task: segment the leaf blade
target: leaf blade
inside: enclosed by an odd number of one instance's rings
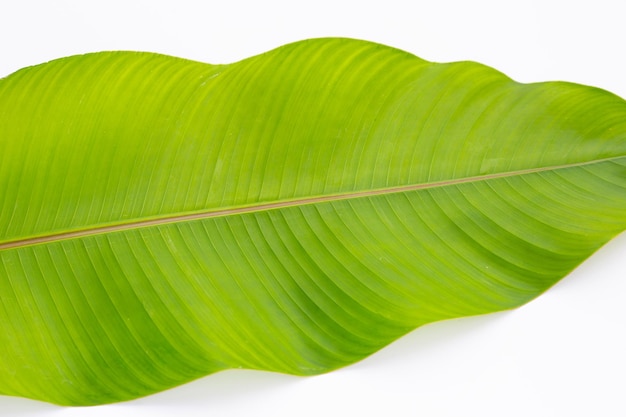
[[[91,93],[96,103],[113,103],[110,112],[80,102],[85,90],[64,88],[74,96],[68,116],[35,101],[35,115],[47,114],[49,125],[30,130],[16,122],[12,136],[23,140],[0,142],[23,166],[10,165],[0,176],[7,192],[0,218],[2,285],[15,294],[10,305],[25,304],[16,315],[4,308],[2,334],[6,340],[20,339],[20,329],[30,329],[28,346],[8,342],[3,352],[5,374],[22,375],[0,383],[0,391],[67,404],[92,404],[136,398],[224,368],[241,367],[304,374],[323,372],[359,360],[417,326],[435,320],[513,308],[537,296],[625,227],[626,103],[606,92],[567,84],[521,85],[479,64],[431,64],[402,52],[363,42],[331,39],[298,43],[228,66],[213,66],[151,55],[118,54],[74,58],[76,62],[113,58],[115,63],[104,72],[115,77],[113,85],[102,81]],[[27,79],[27,71],[0,82],[2,114],[28,113],[28,108],[10,109],[9,89],[21,90],[20,77]],[[56,238],[77,225],[88,233],[9,247],[10,243],[45,231]],[[82,74],[69,60],[59,62],[61,73],[51,76],[41,66],[43,80],[69,79],[63,71]],[[112,120],[72,127],[78,109]],[[71,145],[95,144],[83,161]],[[154,80],[168,80],[172,88],[151,92]],[[171,98],[180,82],[193,80],[182,95]],[[142,224],[162,215],[173,217],[176,222]],[[139,99],[160,96],[135,111]],[[57,162],[64,145],[74,153]],[[227,216],[204,215],[235,207]],[[96,230],[96,226],[113,221],[113,229]],[[178,109],[170,114],[159,103]],[[111,164],[102,177],[103,160]],[[119,226],[136,218],[127,230]],[[20,213],[21,203],[32,211]],[[51,381],[64,381],[50,390]],[[199,209],[203,218],[191,218]]]

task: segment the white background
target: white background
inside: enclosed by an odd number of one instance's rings
[[[90,408],[63,408],[30,400],[0,396],[0,416],[227,416],[481,416],[535,416],[626,416],[626,234],[622,234],[546,294],[517,310],[493,315],[444,322],[423,327],[360,363],[326,375],[304,378],[252,371],[226,371],[153,396],[126,403]],[[26,1],[4,2],[0,11],[0,78],[22,67],[73,54],[103,50],[140,50],[164,53],[212,63],[230,63],[293,41],[312,37],[342,36],[366,39],[399,47],[431,61],[473,60],[488,64],[523,82],[561,79],[602,87],[626,98],[626,15],[619,1],[502,0],[360,1],[177,1]]]

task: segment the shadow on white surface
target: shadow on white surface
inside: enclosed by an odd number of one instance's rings
[[[0,415],[10,417],[30,417],[48,415],[53,415],[55,411],[60,411],[60,407],[50,404],[38,401],[16,397],[0,396]]]
[[[302,381],[302,377],[262,371],[232,369],[219,372],[172,389],[133,401],[124,404],[134,407],[142,407],[147,406],[168,409],[172,412],[181,408],[192,408],[209,404],[215,405],[220,404],[235,404],[243,400],[252,401],[256,399],[261,399],[274,392],[281,392]]]

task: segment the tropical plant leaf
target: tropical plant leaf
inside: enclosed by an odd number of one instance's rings
[[[399,50],[367,42],[343,39],[319,39],[294,43],[231,65],[211,65],[149,53],[107,52],[70,57],[23,69],[0,81],[0,393],[71,405],[99,404],[138,398],[226,368],[262,369],[301,375],[318,374],[358,361],[420,325],[442,319],[487,313],[516,307],[539,295],[626,227],[626,101],[604,90],[560,82],[523,85],[488,67],[470,62],[434,64]]]

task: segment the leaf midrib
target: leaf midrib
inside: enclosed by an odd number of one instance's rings
[[[328,202],[361,198],[435,188],[531,174],[586,166],[626,158],[625,154],[596,160],[567,164],[518,170],[432,182],[367,190],[275,201],[215,210],[208,210],[154,218],[137,219],[123,223],[105,224],[95,224],[82,229],[60,232],[0,242],[0,251],[9,249],[13,249],[94,235],[175,223],[258,212]]]

